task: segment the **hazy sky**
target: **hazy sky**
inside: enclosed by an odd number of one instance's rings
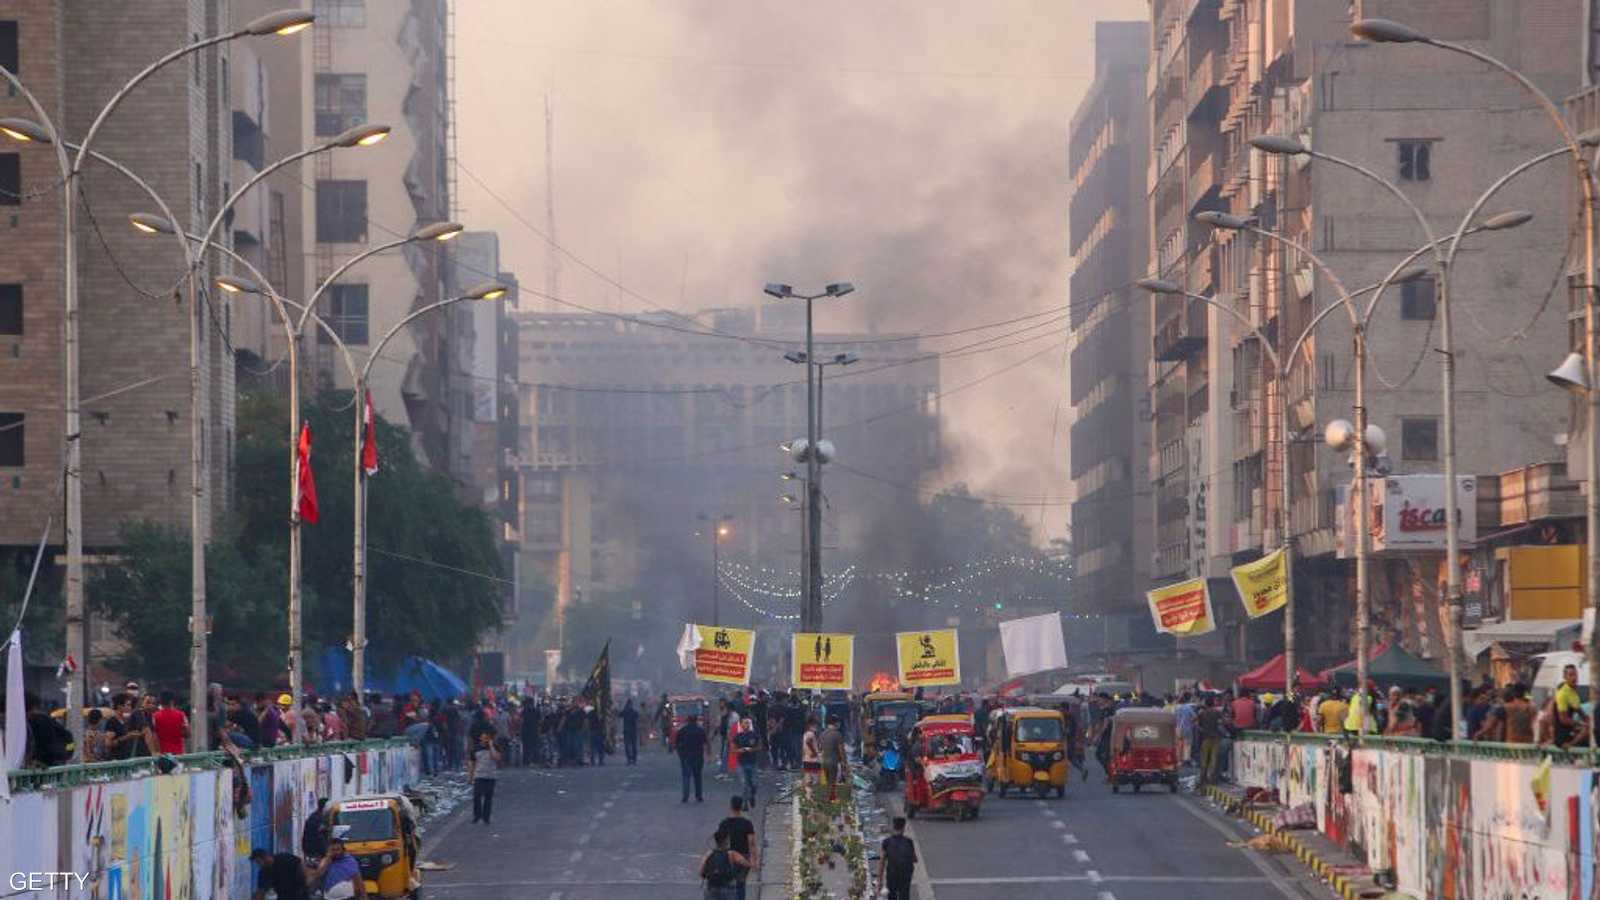
[[[1092,75],[1094,20],[1145,18],[1142,0],[456,0],[461,204],[469,227],[499,230],[504,264],[534,289],[545,285],[547,243],[473,181],[474,176],[539,230],[546,218],[544,95],[555,108],[554,190],[559,244],[629,290],[622,292],[568,258],[561,261],[561,295],[586,305],[622,312],[757,304],[766,280],[806,286],[851,279],[859,292],[819,311],[819,327],[928,333],[1010,318],[1067,303],[1067,124]],[[1067,495],[1064,335],[1056,335],[943,363],[946,391],[1045,352],[943,402],[948,464],[939,483],[964,481],[978,491],[1014,496]],[[1063,533],[1067,509],[1052,506],[1042,520],[1049,537]],[[972,341],[970,336],[931,344],[945,349]]]

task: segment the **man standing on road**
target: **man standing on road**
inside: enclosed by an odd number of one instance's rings
[[[468,776],[473,788],[473,823],[481,821],[486,825],[490,824],[498,770],[502,755],[495,742],[495,737],[492,730],[478,733],[478,742],[468,762]]]
[[[626,762],[629,766],[637,764],[639,737],[638,733],[639,713],[634,707],[633,701],[630,697],[626,702],[624,707],[620,714]]]
[[[758,867],[758,843],[755,839],[755,829],[753,823],[744,813],[746,803],[742,797],[735,795],[730,799],[730,814],[718,825],[718,830],[728,836],[730,849],[748,860],[748,866],[736,866],[736,900],[746,900],[747,879]]]
[[[837,715],[829,715],[827,727],[817,740],[823,777],[829,793],[830,801],[836,799],[837,786],[844,773],[845,765],[845,740],[840,728],[840,722]]]
[[[697,716],[690,716],[684,726],[678,730],[673,740],[680,760],[682,783],[682,802],[687,804],[692,780],[696,802],[703,802],[703,767],[708,744],[706,732],[700,725]]]
[[[745,803],[753,808],[756,791],[756,772],[760,750],[760,736],[751,717],[747,716],[740,721],[733,739],[733,745],[728,752],[735,754],[738,773],[742,776]]]
[[[1211,783],[1217,779],[1219,760],[1219,752],[1223,735],[1222,715],[1218,708],[1214,697],[1207,697],[1197,715],[1197,723],[1196,728],[1201,748],[1199,781],[1202,785]]]
[[[907,822],[904,817],[895,817],[892,822],[893,833],[883,841],[878,874],[880,883],[886,888],[888,900],[910,900],[911,895],[910,886],[918,859],[913,841],[904,834]]]

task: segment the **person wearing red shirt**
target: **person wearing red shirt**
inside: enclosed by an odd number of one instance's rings
[[[1238,696],[1230,703],[1235,727],[1241,730],[1255,729],[1257,722],[1257,712],[1255,700],[1249,688],[1242,688]]]
[[[171,691],[163,691],[160,697],[160,708],[152,715],[152,725],[162,754],[182,754],[185,750],[185,744],[190,732],[189,724],[186,715],[175,706],[175,694]]]

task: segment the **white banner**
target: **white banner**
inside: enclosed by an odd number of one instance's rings
[[[6,771],[22,768],[25,753],[27,729],[24,690],[21,632],[19,628],[10,635],[6,645],[7,667],[5,690],[6,711],[5,722],[5,743],[0,745],[0,764],[4,765]],[[9,798],[9,781],[4,772],[0,772],[0,798]]]
[[[1059,612],[1042,615],[1002,622],[999,626],[1003,650],[1009,677],[1013,678],[1068,666]]]

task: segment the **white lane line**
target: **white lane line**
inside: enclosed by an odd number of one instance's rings
[[[932,878],[930,884],[947,886],[1009,884],[1093,883],[1164,884],[1191,883],[1214,884],[1261,884],[1271,880],[1258,876],[1172,876],[1118,875],[1103,876],[1097,871],[1091,870],[1083,875],[1005,876]],[[604,881],[593,884],[605,885]]]
[[[1078,841],[1077,837],[1071,833],[1066,833],[1062,835],[1063,842],[1069,845],[1076,845]]]
[[[1258,851],[1246,847],[1243,852],[1246,857],[1278,890],[1284,897],[1293,899],[1300,896],[1286,880],[1280,876]],[[1178,806],[1188,812],[1224,837],[1230,843],[1238,841],[1239,837],[1221,822],[1186,798],[1181,796],[1176,798]]]
[[[569,857],[569,861],[575,864],[581,861],[583,854],[583,850],[574,850]]]
[[[585,832],[579,836],[577,843],[581,846],[587,845],[592,837],[592,832]]]
[[[1047,809],[1043,811],[1043,815],[1049,818],[1057,818],[1058,814],[1055,810]]]
[[[1053,819],[1050,823],[1052,827],[1059,829],[1065,829],[1067,824],[1058,819]]]
[[[613,807],[615,803],[615,798],[603,802],[602,807],[605,809],[609,809]]]
[[[1073,851],[1074,858],[1078,863],[1085,864],[1091,861],[1088,853],[1080,848]]]
[[[549,896],[549,900],[561,900],[563,893],[558,890],[556,891],[552,891]]]
[[[1109,891],[1100,891],[1097,895],[1097,900],[1116,900],[1115,895]]]
[[[1086,871],[1086,876],[1090,882],[1098,884],[1104,880],[1100,873],[1096,870],[1091,869]]]

